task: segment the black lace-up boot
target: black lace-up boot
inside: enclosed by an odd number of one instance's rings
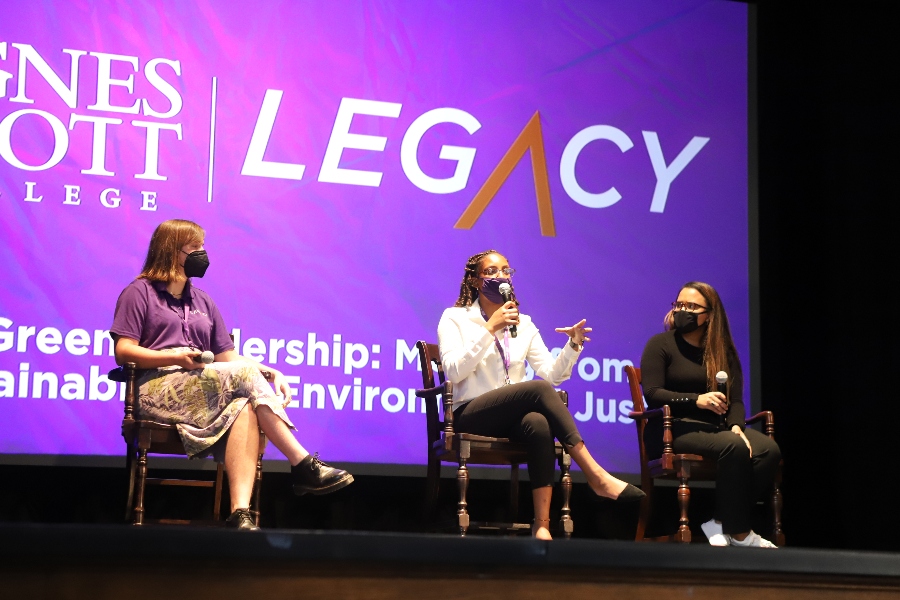
[[[301,495],[308,493],[319,495],[331,493],[345,487],[353,482],[353,476],[346,471],[332,467],[319,460],[318,453],[308,456],[295,466],[291,467],[294,494]]]
[[[226,527],[249,531],[258,531],[259,527],[256,526],[249,509],[242,509],[238,508],[225,520]]]

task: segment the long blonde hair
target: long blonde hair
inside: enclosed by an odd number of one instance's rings
[[[197,224],[191,221],[178,219],[173,219],[161,223],[155,230],[151,237],[147,253],[142,270],[138,278],[143,278],[153,281],[171,282],[178,276],[179,254],[183,246],[192,243],[203,243],[205,236],[205,231]]]

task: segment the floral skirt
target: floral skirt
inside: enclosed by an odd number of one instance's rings
[[[224,460],[224,443],[216,445],[220,440],[225,441],[229,429],[249,401],[254,409],[260,405],[266,405],[293,430],[294,426],[284,410],[281,397],[276,396],[272,388],[252,362],[244,361],[210,363],[192,371],[174,367],[149,370],[139,378],[139,399],[138,416],[142,419],[176,425],[188,457],[199,458],[212,454],[220,462]]]

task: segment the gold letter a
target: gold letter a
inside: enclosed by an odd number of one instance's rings
[[[542,236],[555,237],[555,228],[539,112],[535,112],[493,171],[454,226],[460,229],[470,229],[478,219],[516,166],[523,157],[526,151],[530,149],[533,174],[537,199],[540,228]]]

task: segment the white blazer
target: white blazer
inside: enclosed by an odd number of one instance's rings
[[[496,389],[504,385],[506,377],[502,358],[497,349],[492,334],[486,329],[477,298],[470,307],[453,307],[445,310],[438,325],[438,336],[441,358],[446,378],[454,384],[454,409],[486,392]],[[569,378],[580,354],[567,341],[558,357],[554,359],[530,317],[520,313],[520,321],[517,327],[517,338],[509,338],[510,350],[509,378],[513,384],[525,380],[525,360],[532,367],[536,375],[556,386]],[[501,331],[498,335],[499,343],[504,344]]]

